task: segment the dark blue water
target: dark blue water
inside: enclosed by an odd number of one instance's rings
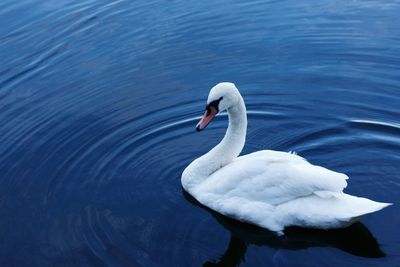
[[[297,1],[98,1],[2,0],[0,7],[0,266],[236,266],[400,266],[400,23],[400,1],[347,0]],[[222,137],[227,125],[227,117],[221,114],[203,133],[196,133],[195,126],[203,111],[209,88],[221,81],[233,81],[243,94],[249,111],[248,139],[243,154],[262,149],[294,151],[314,163],[351,176],[346,192],[395,205],[364,218],[362,222],[344,230],[324,231],[289,229],[283,238],[270,232],[229,220],[203,207],[181,190],[180,176],[185,166],[214,146]]]

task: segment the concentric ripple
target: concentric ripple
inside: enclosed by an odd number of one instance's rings
[[[171,266],[368,266],[396,266],[399,260],[400,241],[397,227],[399,223],[400,157],[400,111],[400,30],[398,23],[400,4],[395,1],[250,1],[148,2],[117,0],[83,1],[15,1],[5,0],[0,3],[0,144],[0,237],[0,266]],[[217,144],[224,134],[228,118],[226,113],[219,114],[205,132],[197,133],[194,128],[203,111],[209,89],[219,81],[234,81],[242,93],[248,109],[248,134],[243,154],[265,149],[294,151],[312,163],[348,174],[351,178],[345,192],[396,205],[367,217],[351,228],[332,232],[292,229],[282,238],[269,232],[232,221],[205,208],[181,189],[180,175],[187,165]]]

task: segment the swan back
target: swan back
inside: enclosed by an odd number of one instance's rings
[[[307,196],[313,194],[329,197],[337,193],[341,193],[346,186],[348,177],[344,174],[335,172],[325,168],[311,164],[298,155],[282,152],[267,150],[263,150],[243,156],[237,158],[227,166],[216,171],[197,187],[198,192],[206,192],[210,194],[223,194],[225,198],[232,196],[245,198],[254,201],[259,201],[273,205],[277,205],[301,197]]]

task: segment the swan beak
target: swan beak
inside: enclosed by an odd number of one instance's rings
[[[203,116],[199,122],[196,127],[196,130],[199,131],[203,130],[212,120],[216,115],[218,113],[217,109],[212,106],[208,106]]]

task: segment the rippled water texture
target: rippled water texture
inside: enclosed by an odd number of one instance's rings
[[[398,266],[400,259],[400,115],[400,2],[360,0],[284,1],[96,1],[2,0],[0,7],[0,266],[215,266],[349,266]],[[361,223],[343,230],[325,232],[290,228],[282,238],[269,232],[229,220],[201,206],[181,189],[180,176],[185,166],[215,145],[223,136],[227,123],[227,115],[221,114],[204,132],[195,133],[195,125],[203,111],[209,89],[219,81],[234,81],[243,94],[249,111],[248,139],[243,154],[262,149],[293,151],[313,162],[351,176],[346,192],[384,202],[394,202],[393,206],[364,218]]]

